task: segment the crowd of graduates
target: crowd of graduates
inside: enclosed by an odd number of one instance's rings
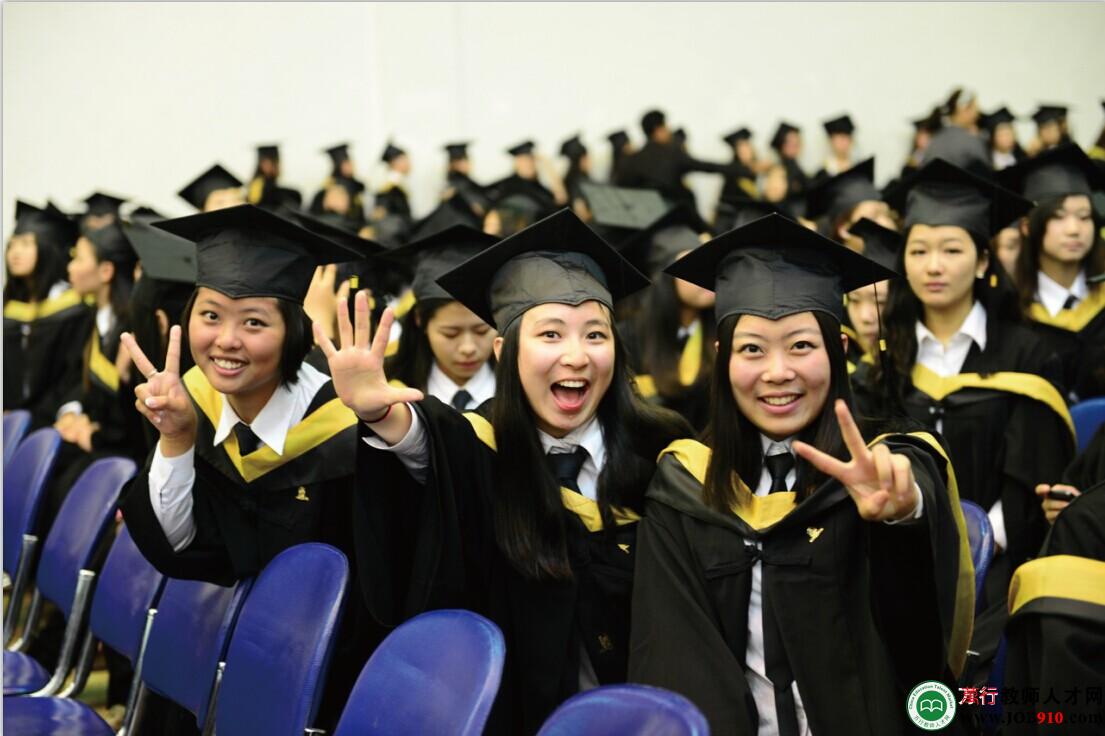
[[[507,638],[506,666],[488,732],[533,734],[558,704],[581,689],[630,680],[686,694],[719,734],[819,734],[907,732],[906,694],[918,683],[1094,687],[1105,683],[1105,428],[1079,450],[1070,407],[1105,395],[1105,133],[1086,151],[1071,140],[1063,105],[1044,104],[1032,115],[1037,135],[1021,147],[1006,107],[983,115],[976,93],[960,89],[915,121],[911,151],[888,186],[876,188],[874,159],[856,160],[853,142],[862,129],[846,114],[824,122],[830,155],[814,174],[801,168],[802,130],[782,121],[763,152],[746,126],[725,136],[732,160],[702,161],[659,109],[642,114],[640,148],[624,130],[610,134],[611,170],[601,178],[578,134],[560,146],[566,169],[525,141],[509,147],[514,173],[494,183],[475,182],[465,142],[444,145],[445,178],[434,210],[415,216],[405,186],[412,162],[397,141],[381,152],[387,181],[373,192],[358,178],[350,145],[327,148],[333,172],[309,200],[281,181],[279,148],[263,145],[248,183],[216,163],[178,193],[198,212],[169,220],[136,199],[95,192],[81,213],[17,202],[4,283],[4,410],[28,409],[35,427],[54,426],[64,440],[43,513],[44,533],[82,470],[105,455],[131,456],[141,468],[124,493],[120,518],[145,556],[166,575],[228,585],[255,574],[280,551],[303,541],[328,541],[349,556],[355,576],[319,720],[331,728],[364,661],[392,627],[429,608],[465,607],[493,619]],[[977,599],[960,500],[981,505],[992,526],[997,549]],[[723,177],[719,201],[703,208],[683,179],[694,171]],[[49,665],[65,623],[57,612],[36,640],[34,656]],[[194,732],[187,716],[164,703],[149,733]],[[130,678],[126,660],[107,652],[113,704],[123,702]],[[1090,569],[1083,598],[1046,587]],[[1045,615],[1027,615],[1035,599],[1063,599]],[[979,726],[964,715],[950,728],[970,734]]]

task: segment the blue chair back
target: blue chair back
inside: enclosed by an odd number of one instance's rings
[[[637,736],[709,736],[709,726],[701,712],[685,697],[663,689],[638,685],[611,685],[582,692],[565,701],[546,721],[537,736],[605,736],[609,734],[633,734]]]
[[[235,626],[226,657],[226,665],[215,708],[215,725],[217,733],[234,734],[256,733],[268,736],[301,736],[313,724],[321,696],[348,585],[349,567],[345,555],[327,544],[307,543],[286,549],[270,561],[254,582]]]
[[[44,428],[30,434],[15,451],[10,463],[5,463],[3,482],[3,570],[14,576],[20,562],[23,535],[35,532],[44,489],[51,475],[61,439],[57,431],[51,428]]]
[[[114,518],[118,498],[123,485],[133,477],[136,469],[135,463],[127,458],[114,457],[96,460],[80,475],[63,502],[46,539],[36,577],[37,586],[43,596],[59,607],[67,618],[70,614],[77,585],[79,571],[90,566],[98,547]]]
[[[19,443],[23,438],[29,428],[31,420],[31,412],[24,410],[14,410],[4,414],[3,421],[3,460],[5,468],[13,455]]]
[[[203,728],[218,665],[225,652],[226,644],[249,586],[249,581],[242,581],[233,587],[223,587],[210,583],[169,578],[159,599],[145,654],[142,680],[146,687],[180,705],[196,716],[198,728]]]
[[[124,525],[118,533],[102,569],[92,604],[89,624],[94,635],[116,651],[134,662],[140,650],[148,610],[153,606],[160,591],[164,578],[143,556],[134,543],[127,529]]]
[[[336,729],[335,736],[345,736],[402,733],[448,733],[460,735],[481,734],[500,684],[505,652],[504,636],[496,625],[482,616],[463,610],[438,610],[424,613],[400,625],[381,643],[362,670]]]
[[[981,609],[983,602],[981,601],[983,585],[995,548],[993,529],[987,514],[978,504],[967,500],[960,500],[962,511],[966,525],[972,560],[975,570],[976,598],[976,612]]]
[[[1105,423],[1105,397],[1099,397],[1085,400],[1071,406],[1070,411],[1075,426],[1079,452],[1084,451],[1091,438],[1100,426]]]

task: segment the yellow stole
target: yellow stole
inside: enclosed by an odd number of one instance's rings
[[[700,319],[694,326],[688,337],[681,354],[678,368],[679,372],[680,384],[685,387],[693,385],[699,374],[701,365],[702,346],[704,337],[702,324]],[[653,376],[646,374],[635,376],[635,380],[639,393],[645,398],[652,398],[658,394]]]
[[[1088,297],[1071,309],[1063,309],[1053,317],[1042,304],[1034,302],[1030,305],[1028,315],[1031,320],[1047,325],[1063,329],[1072,332],[1079,332],[1089,324],[1105,307],[1105,286],[1099,284],[1091,288]]]
[[[30,322],[47,317],[82,303],[94,304],[94,297],[89,297],[83,300],[74,289],[69,289],[56,297],[39,302],[25,302],[13,300],[4,305],[4,317],[22,322]]]
[[[595,532],[604,530],[598,503],[577,492],[561,487],[561,500],[565,508],[578,516],[588,531]],[[497,451],[493,425],[483,417],[473,412],[467,412],[462,415],[468,420],[480,441],[492,450]],[[612,512],[617,526],[622,526],[639,521],[641,517],[633,510],[613,507]]]
[[[334,398],[308,415],[289,430],[285,443],[284,454],[280,455],[265,445],[243,457],[240,452],[236,435],[232,431],[223,442],[222,446],[233,465],[245,482],[249,483],[307,453],[356,423],[356,415],[338,399]],[[213,427],[218,427],[223,406],[224,397],[212,387],[198,367],[192,367],[183,378],[184,384],[192,398]]]

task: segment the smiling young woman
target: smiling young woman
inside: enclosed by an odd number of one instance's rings
[[[639,532],[629,671],[631,681],[662,686],[686,695],[706,714],[713,734],[782,734],[837,733],[844,722],[855,733],[903,733],[907,689],[921,680],[940,680],[951,686],[963,665],[970,626],[972,571],[951,466],[932,435],[884,435],[867,444],[851,416],[852,399],[840,327],[844,294],[896,274],[780,215],[770,215],[714,239],[670,267],[668,273],[717,291],[718,344],[709,424],[703,443],[681,439],[665,449],[646,495],[645,515]]]
[[[370,345],[366,298],[358,294],[355,325],[340,313],[341,349],[335,348],[316,327],[316,336],[328,357],[339,397],[361,417],[367,441],[358,445],[358,472],[365,481],[357,496],[358,566],[372,586],[370,609],[378,621],[393,625],[430,608],[463,606],[494,619],[506,636],[507,665],[487,729],[492,733],[534,733],[557,704],[580,689],[625,680],[636,527],[643,493],[662,447],[691,430],[677,415],[644,403],[634,392],[624,350],[611,319],[614,300],[646,286],[647,281],[570,211],[563,210],[481,252],[437,281],[455,300],[495,328],[497,395],[474,411],[461,414],[431,396],[409,404],[407,394],[389,384],[384,365],[390,310]]]

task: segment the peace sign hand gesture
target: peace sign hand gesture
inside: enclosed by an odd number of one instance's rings
[[[852,459],[845,463],[805,443],[793,442],[794,451],[818,469],[842,483],[855,503],[861,517],[868,521],[895,521],[907,518],[914,513],[920,499],[909,458],[905,455],[892,453],[886,445],[881,443],[868,448],[844,400],[837,400],[834,407],[843,437]]]
[[[122,333],[121,340],[128,350],[135,365],[146,381],[135,388],[137,410],[151,422],[161,435],[161,450],[166,457],[173,457],[187,451],[194,445],[197,420],[195,411],[180,376],[181,328],[177,325],[170,329],[164,370],[159,371],[142,351],[131,333]]]
[[[336,348],[317,321],[313,323],[314,337],[328,361],[333,384],[338,397],[364,421],[371,423],[381,420],[392,405],[422,400],[422,392],[414,389],[389,386],[384,370],[384,358],[394,314],[390,308],[383,313],[374,338],[370,341],[370,321],[367,292],[362,290],[355,295],[355,325],[351,325],[347,308],[338,308],[337,313],[341,349]]]

